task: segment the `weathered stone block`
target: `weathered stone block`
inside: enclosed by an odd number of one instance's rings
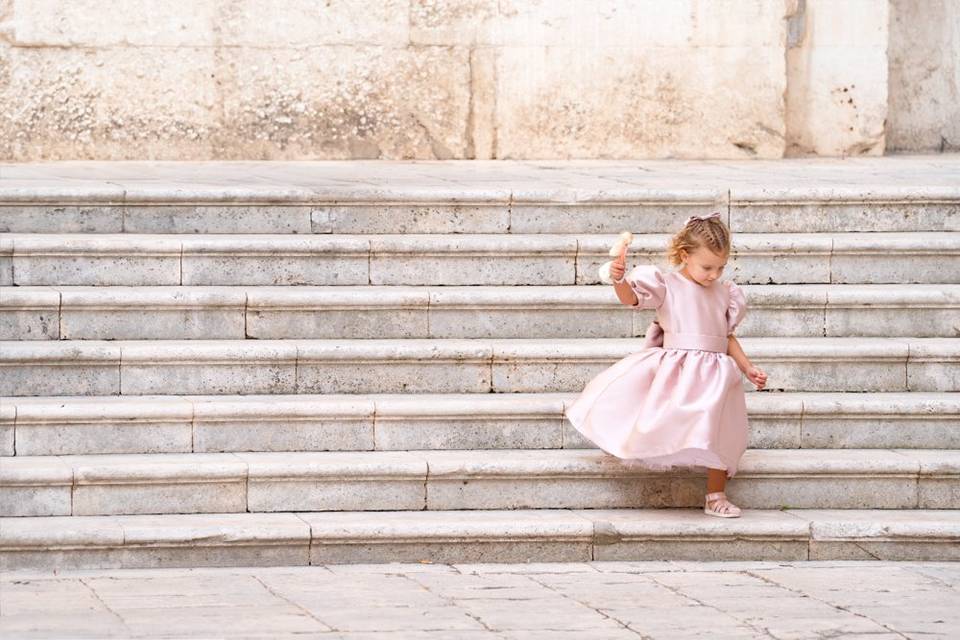
[[[0,340],[54,340],[60,338],[59,314],[60,294],[52,288],[28,287],[0,288]]]
[[[218,102],[217,53],[213,46],[54,46],[0,47],[0,66],[8,69],[8,81],[0,95],[0,157],[22,161],[77,158],[120,159],[167,158],[181,160],[211,158],[215,153],[212,141],[221,124]],[[83,17],[84,22],[108,25],[113,21],[103,11],[91,10]],[[153,28],[153,23],[135,11],[127,15]],[[168,32],[181,35],[181,15],[171,15],[179,27]],[[45,18],[39,22],[55,28],[61,23]],[[197,7],[201,15],[211,5],[203,3]],[[108,28],[114,36],[124,33]],[[18,18],[17,34],[21,26]]]
[[[239,398],[221,399],[211,398],[193,401],[194,447],[196,451],[312,451],[335,450],[374,450],[374,405],[372,401],[356,398],[316,398],[312,400],[295,396],[244,396]]]
[[[234,233],[242,222],[243,233],[311,233],[311,207],[307,206],[224,204],[152,204],[126,203],[123,210],[123,231],[130,233]]]
[[[182,395],[191,394],[294,393],[296,388],[296,344],[281,341],[148,341],[123,343],[122,393],[132,395],[154,394],[159,393]]]
[[[317,339],[416,338],[439,337],[430,335],[428,316],[429,293],[423,289],[408,287],[373,287],[347,287],[325,288],[301,287],[258,288],[248,292],[246,334],[257,339],[306,338]]]
[[[244,316],[246,297],[245,291],[225,288],[179,287],[142,289],[135,287],[61,289],[61,321],[63,337],[72,340],[99,340],[236,339],[245,339]]]
[[[24,398],[17,401],[17,455],[38,456],[122,453],[186,453],[192,450],[191,404],[180,399],[132,398],[115,397],[108,400],[95,398],[73,398],[64,401]]]
[[[337,237],[288,235],[274,236],[208,236],[184,237],[182,263],[184,285],[333,285],[366,284],[368,280],[368,241],[360,237]]]
[[[428,511],[410,512],[380,512],[374,520],[363,514],[345,513],[303,514],[302,518],[311,525],[311,562],[328,564],[389,561],[478,562],[585,561],[591,554],[592,525],[588,519],[563,512],[540,511],[499,512],[460,511],[454,520],[448,514]]]
[[[490,360],[492,353],[490,346],[469,341],[451,341],[437,342],[422,340],[407,340],[369,342],[364,340],[303,342],[299,344],[297,361],[297,389],[299,393],[483,393],[490,390]]]
[[[574,280],[574,263],[577,251],[576,238],[557,236],[480,234],[469,236],[446,236],[408,235],[375,237],[370,242],[370,283],[381,285],[479,285],[538,284],[549,285],[572,284]]]
[[[69,458],[74,474],[73,515],[93,515],[243,512],[247,510],[246,464],[236,458],[206,454],[165,454],[156,456],[136,455],[78,456]]]
[[[376,448],[380,450],[485,449],[548,449],[561,447],[561,400],[539,396],[505,397],[477,393],[476,397],[462,396],[436,396],[426,403],[421,399],[408,396],[399,396],[377,399],[376,436]]]
[[[300,452],[296,453],[272,453],[238,454],[238,458],[247,462],[249,467],[248,510],[253,511],[346,511],[402,509],[418,510],[425,508],[427,466],[425,461],[407,452],[380,452],[373,461],[361,453],[343,452],[316,454]]]
[[[18,341],[6,341],[0,348],[0,363],[3,373],[0,377],[0,395],[11,396],[65,395],[113,395],[120,392],[120,346],[104,342]]]
[[[860,0],[839,3],[820,0],[808,0],[800,5],[804,11],[794,18],[802,24],[802,38],[787,49],[787,89],[785,93],[788,153],[794,155],[883,155],[885,141],[884,137],[887,114],[887,69],[888,3]]]
[[[301,48],[274,48],[244,47],[222,50],[219,74],[223,95],[223,124],[214,142],[222,149],[221,156],[230,159],[244,159],[253,156],[291,159],[317,155],[331,159],[369,158],[446,159],[466,157],[469,142],[466,137],[470,76],[468,50],[457,47],[386,47],[375,41],[351,46],[313,46]]]
[[[502,46],[497,53],[497,134],[496,153],[498,158],[609,157],[781,157],[784,131],[782,97],[786,85],[781,43],[767,47],[690,47],[686,45],[644,48],[634,42],[625,46],[602,46],[586,51],[576,46]],[[716,87],[737,85],[738,91],[724,95],[722,110],[706,106],[717,98]],[[779,20],[757,25],[761,29],[783,29]]]
[[[69,465],[57,458],[33,457],[18,457],[0,457],[0,517],[51,516],[72,515],[72,493],[73,471]]]
[[[10,233],[119,233],[123,231],[123,211],[120,205],[111,206],[59,204],[33,205],[25,203],[0,205],[0,232]]]

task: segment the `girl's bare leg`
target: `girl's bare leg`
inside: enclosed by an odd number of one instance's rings
[[[707,471],[707,485],[706,492],[709,493],[722,492],[725,490],[726,480],[726,470],[722,469],[715,469],[709,468]]]
[[[724,497],[724,493],[726,482],[726,470],[720,469],[708,469],[707,480],[707,493],[708,499],[705,506],[705,511],[711,515],[719,515],[723,517],[740,517],[740,509]],[[711,494],[720,494],[711,498]]]

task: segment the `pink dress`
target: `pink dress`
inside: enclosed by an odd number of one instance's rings
[[[655,266],[639,265],[624,276],[639,300],[638,308],[656,309],[657,321],[647,332],[646,348],[628,355],[593,378],[565,413],[573,426],[602,450],[647,468],[664,469],[676,466],[726,469],[728,478],[734,475],[746,446],[748,425],[741,371],[727,352],[728,337],[746,314],[746,299],[735,283],[716,281],[706,288],[677,272],[663,272]]]

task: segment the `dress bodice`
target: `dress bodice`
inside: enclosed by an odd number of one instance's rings
[[[654,265],[637,265],[626,274],[625,279],[638,298],[638,308],[656,309],[658,321],[668,342],[670,335],[684,335],[707,336],[723,340],[725,346],[727,336],[731,335],[746,314],[746,299],[739,286],[730,281],[716,281],[707,287],[687,278],[680,271],[664,272]]]

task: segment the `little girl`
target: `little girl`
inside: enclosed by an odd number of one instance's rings
[[[652,467],[694,466],[707,468],[707,490],[704,513],[721,517],[738,517],[741,510],[727,499],[724,492],[727,477],[733,477],[746,446],[748,426],[741,370],[759,390],[766,384],[766,374],[750,362],[733,333],[747,311],[744,294],[734,282],[718,281],[730,254],[730,233],[717,212],[703,216],[691,216],[671,241],[668,252],[670,262],[683,268],[665,273],[653,265],[637,265],[625,276],[625,246],[610,268],[617,296],[623,304],[656,310],[657,318],[647,331],[646,349],[630,354],[593,378],[565,413],[574,427],[604,451]]]

